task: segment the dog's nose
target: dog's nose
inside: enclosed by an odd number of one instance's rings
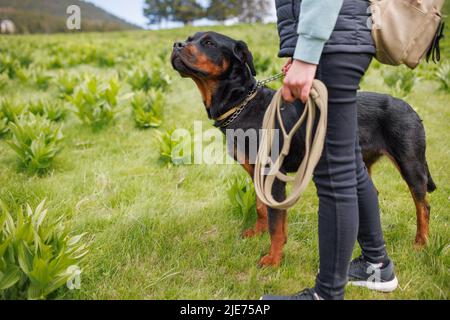
[[[174,48],[179,49],[183,48],[186,44],[185,42],[175,42],[173,46]]]

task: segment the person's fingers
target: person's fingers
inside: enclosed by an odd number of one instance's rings
[[[307,83],[302,87],[299,98],[304,104],[308,101],[311,88],[312,84],[311,83]]]
[[[293,102],[295,99],[296,98],[292,95],[291,91],[287,85],[283,85],[282,89],[282,93],[283,99],[287,102]]]
[[[289,89],[291,90],[291,94],[296,98],[294,99],[300,99],[300,94],[302,91],[300,85],[294,85],[296,86],[291,86]]]

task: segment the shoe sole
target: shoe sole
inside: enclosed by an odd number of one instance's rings
[[[371,290],[388,293],[394,291],[398,286],[398,281],[396,277],[393,280],[384,282],[363,281],[350,281],[349,284],[354,286],[365,287]]]

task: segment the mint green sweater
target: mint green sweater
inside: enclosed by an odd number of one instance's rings
[[[341,8],[344,0],[302,0],[298,28],[297,32],[299,36],[294,54],[294,59],[314,64],[318,64],[325,44],[329,39],[334,28]]]

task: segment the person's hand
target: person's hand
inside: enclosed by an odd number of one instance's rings
[[[282,91],[282,95],[285,101],[289,102],[293,102],[296,98],[300,99],[303,103],[307,102],[312,85],[317,69],[317,65],[312,64],[308,63],[298,60],[294,60],[290,66],[287,64],[284,66],[288,66],[286,75],[283,84]]]
[[[285,76],[286,74],[290,68],[292,64],[293,60],[292,58],[289,58],[286,62],[282,68],[282,72]]]

